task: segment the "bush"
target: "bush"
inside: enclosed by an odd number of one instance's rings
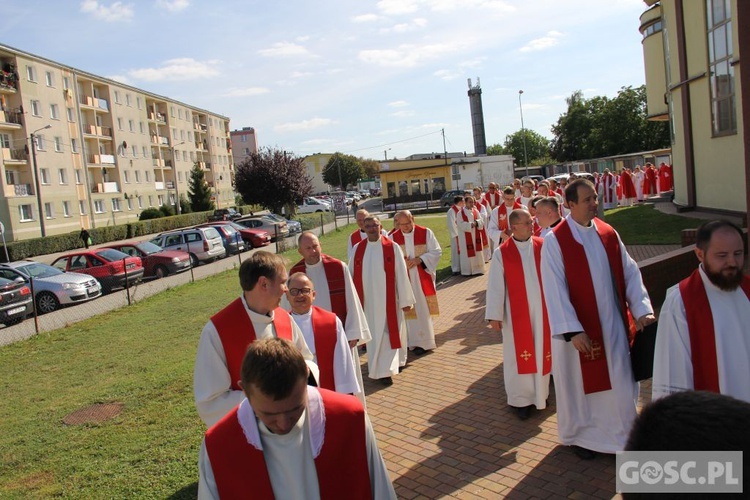
[[[160,206],[158,210],[163,214],[163,216],[167,217],[175,215],[175,210],[172,206],[165,204],[164,204]]]
[[[163,212],[159,209],[153,207],[145,209],[141,213],[139,219],[141,221],[159,218],[164,217]]]
[[[323,221],[323,225],[334,221],[336,215],[332,212],[318,212],[320,213],[306,214],[299,214],[294,216],[293,219],[299,221],[303,231],[309,230],[321,226],[321,216]]]

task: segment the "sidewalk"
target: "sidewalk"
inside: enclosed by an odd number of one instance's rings
[[[615,456],[601,455],[591,461],[582,461],[558,442],[554,386],[551,390],[547,409],[535,413],[527,421],[520,421],[507,407],[503,383],[503,346],[500,334],[490,330],[484,319],[484,306],[487,275],[472,277],[451,277],[438,287],[441,314],[435,322],[438,349],[421,357],[410,355],[407,367],[394,380],[394,385],[386,388],[366,378],[365,354],[362,358],[368,409],[384,457],[399,498],[407,499],[420,498],[612,498],[615,494]],[[650,381],[641,385],[641,404],[650,400]],[[664,250],[659,246],[642,246],[637,253],[645,255]]]

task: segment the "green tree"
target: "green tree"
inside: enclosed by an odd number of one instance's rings
[[[188,197],[192,211],[196,212],[213,210],[215,207],[214,203],[211,199],[212,195],[210,187],[205,179],[205,175],[199,163],[197,161],[191,170],[190,174],[188,190]]]
[[[365,172],[360,159],[354,156],[336,152],[329,160],[323,170],[323,179],[325,183],[334,186],[340,186],[343,191],[347,185],[356,185],[358,180],[364,178]]]
[[[494,144],[487,147],[486,154],[490,156],[502,155],[506,154],[502,145],[500,144]]]
[[[540,160],[549,157],[549,140],[536,132],[528,129],[523,129],[506,136],[503,148],[504,154],[509,154],[513,156],[517,166],[524,166],[524,136],[525,138],[525,148],[528,165],[538,164]]]
[[[567,112],[560,116],[557,123],[552,126],[552,130],[554,137],[551,148],[552,157],[559,161],[568,161],[587,158],[586,142],[591,129],[591,121],[582,92],[578,90],[565,100],[568,106]]]
[[[290,207],[290,212],[305,197],[309,195],[312,190],[312,183],[302,159],[279,149],[262,148],[257,153],[253,153],[235,168],[235,189],[246,203],[252,205],[259,205],[269,208],[275,213],[281,213],[282,207]]]
[[[360,162],[362,166],[364,171],[363,178],[371,179],[379,174],[380,164],[376,160],[366,159],[360,158]]]

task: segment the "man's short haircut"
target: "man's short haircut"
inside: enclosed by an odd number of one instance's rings
[[[481,186],[477,186],[473,188],[474,191],[479,190],[481,194],[482,191],[483,193],[483,187]]]
[[[241,380],[246,391],[256,388],[266,396],[278,401],[289,396],[301,380],[307,380],[307,366],[301,353],[297,347],[288,340],[279,338],[267,338],[253,342],[249,345],[241,366]]]
[[[313,231],[309,230],[304,230],[306,231],[301,232],[299,236],[298,237],[297,244],[299,248],[300,244],[300,243],[303,238],[303,237],[312,236],[318,237],[317,236]]]
[[[377,216],[370,214],[363,220],[363,225],[369,221],[377,221],[380,225],[380,220]]]
[[[355,215],[355,219],[359,214],[363,214],[366,216],[370,215],[369,214],[368,210],[364,209],[358,209]]]
[[[530,213],[524,209],[517,209],[512,211],[508,217],[508,221],[509,225],[513,225],[518,223],[521,218],[525,218],[526,216],[531,217]]]
[[[734,229],[739,235],[742,241],[745,241],[745,237],[740,227],[733,223],[727,220],[713,220],[703,224],[697,229],[696,238],[696,247],[704,251],[707,249],[713,234],[718,230],[726,228]]]
[[[536,208],[537,204],[546,197],[539,195],[537,195],[532,197],[529,203],[530,208]]]
[[[503,190],[502,189],[503,195],[514,195],[515,197],[515,189],[511,186],[506,186]]]
[[[287,287],[293,281],[298,278],[302,278],[303,277],[307,279],[310,283],[311,287],[310,288],[314,290],[314,284],[310,278],[303,272],[295,272],[289,276],[287,282]]]
[[[535,208],[538,209],[545,206],[555,211],[559,211],[559,204],[557,198],[554,196],[549,196],[543,197],[540,201],[536,202]]]
[[[535,186],[535,184],[533,180],[531,179],[526,179],[528,180],[524,181],[522,185],[531,187],[533,189]]]
[[[464,197],[464,202],[467,203],[470,201],[474,202],[475,200],[473,196],[468,195]]]
[[[413,216],[411,212],[408,210],[401,210],[397,212],[393,215],[394,222],[399,219],[399,218],[404,217],[408,218],[409,220],[413,220]]]
[[[240,267],[239,272],[240,284],[243,291],[249,291],[253,289],[261,276],[265,277],[270,280],[275,280],[278,276],[285,268],[284,260],[281,256],[265,251],[258,251],[243,261]]]
[[[456,204],[457,204],[464,200],[463,196],[457,195],[455,197],[454,195],[453,203]]]
[[[568,202],[578,203],[578,186],[586,186],[593,190],[595,190],[594,184],[588,180],[583,178],[579,178],[570,183],[569,183],[565,189],[565,197]]]

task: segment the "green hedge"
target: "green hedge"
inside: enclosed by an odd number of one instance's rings
[[[303,231],[309,230],[321,226],[321,214],[323,219],[323,225],[334,221],[336,215],[332,212],[318,212],[320,213],[302,214],[295,215],[292,219],[300,222]]]

